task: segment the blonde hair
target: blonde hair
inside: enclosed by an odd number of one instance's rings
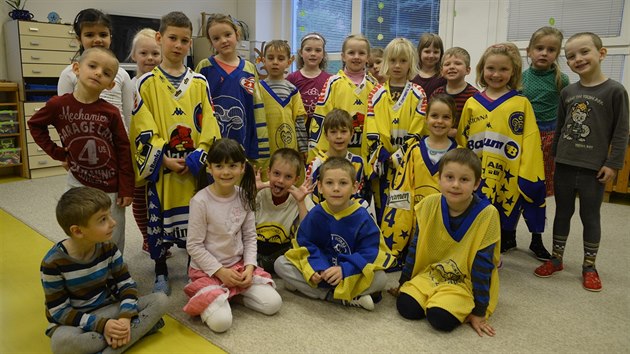
[[[446,57],[454,57],[459,58],[463,60],[467,68],[471,67],[470,66],[470,56],[468,52],[468,51],[463,48],[459,47],[454,47],[447,49],[442,56],[441,62],[442,66]]]
[[[131,59],[137,48],[137,43],[139,42],[140,38],[144,38],[151,39],[155,41],[155,35],[158,32],[151,28],[144,28],[140,30],[134,35],[134,36],[132,40],[132,44],[130,52],[127,59]]]
[[[342,53],[344,53],[346,49],[348,41],[353,40],[363,41],[366,43],[367,47],[367,52],[368,56],[370,53],[370,49],[371,49],[369,41],[364,35],[360,34],[354,34],[347,36],[344,40],[342,46]]]
[[[512,75],[506,86],[510,89],[520,90],[522,81],[522,60],[517,46],[509,42],[505,42],[490,46],[486,49],[476,67],[477,83],[480,87],[486,88],[488,85],[483,76],[484,68],[488,57],[492,55],[504,55],[510,59],[512,66]]]
[[[415,55],[415,49],[412,43],[408,40],[404,38],[395,38],[385,47],[383,58],[383,64],[381,70],[384,74],[388,76],[389,68],[389,61],[394,58],[406,59],[410,64],[408,73],[407,74],[407,79],[410,80],[419,74],[418,60],[418,56]]]
[[[440,57],[438,61],[438,65],[436,65],[435,69],[435,73],[440,75],[441,70],[440,65],[444,52],[444,48],[442,40],[437,34],[429,33],[425,33],[421,35],[417,49],[418,54],[419,68],[422,69],[421,54],[423,49],[433,46],[433,47],[437,47],[440,51]]]
[[[239,41],[241,37],[241,31],[240,26],[237,25],[235,21],[231,16],[218,13],[214,13],[209,15],[206,23],[205,31],[206,37],[211,42],[209,31],[210,27],[214,24],[218,24],[222,23],[231,26],[235,33],[237,37],[237,41]]]
[[[540,28],[533,33],[526,49],[529,59],[529,53],[532,48],[542,37],[549,36],[554,36],[557,41],[557,53],[555,61],[552,63],[551,67],[554,71],[555,75],[555,82],[558,92],[560,92],[564,86],[562,78],[562,74],[559,65],[559,58],[562,45],[563,38],[564,38],[562,33],[559,29],[549,26],[545,26]]]
[[[322,42],[323,56],[322,60],[319,64],[319,68],[324,71],[327,67],[328,61],[328,56],[325,48],[326,44],[326,40],[321,34],[314,32],[305,35],[301,40],[300,49],[298,53],[297,60],[297,66],[300,70],[304,65],[304,60],[301,54],[307,40],[319,40]]]

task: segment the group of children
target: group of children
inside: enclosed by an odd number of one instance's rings
[[[53,352],[80,351],[125,350],[139,338],[160,328],[170,286],[166,261],[172,245],[187,249],[189,257],[186,313],[200,317],[215,332],[225,332],[233,323],[229,300],[238,295],[245,306],[271,316],[283,305],[271,273],[283,279],[286,288],[307,296],[371,310],[387,288],[385,271],[401,270],[400,286],[389,291],[397,297],[397,311],[406,319],[426,319],[436,330],[449,331],[468,321],[479,335],[495,335],[487,319],[497,306],[499,254],[516,247],[515,229],[522,214],[532,235],[531,251],[544,262],[534,273],[543,278],[563,269],[562,258],[576,194],[580,195],[585,250],[583,287],[596,292],[602,287],[594,264],[600,237],[599,212],[605,183],[621,168],[628,135],[628,97],[624,87],[602,75],[600,64],[607,54],[598,36],[591,33],[574,34],[564,46],[568,64],[581,80],[571,85],[557,65],[563,38],[559,30],[545,26],[533,34],[526,52],[532,65],[522,75],[519,51],[511,42],[489,46],[476,67],[479,92],[464,79],[470,71],[470,55],[461,47],[444,50],[440,36],[425,33],[416,49],[406,38],[393,39],[384,50],[373,48],[363,35],[348,35],[340,51],[344,67],[335,75],[326,74],[326,39],[314,32],[301,39],[297,71],[285,77],[292,53],[286,41],[274,40],[264,45],[263,59],[267,77],[261,81],[254,65],[236,54],[241,29],[230,16],[212,14],[204,28],[215,54],[200,62],[194,72],[182,64],[192,44],[192,23],[181,11],[163,16],[159,31],[141,30],[133,41],[130,57],[137,62],[137,76],[131,80],[108,49],[111,42],[111,21],[99,10],[89,9],[79,12],[73,24],[81,45],[80,56],[60,77],[59,94],[27,122],[36,142],[50,155],[68,167],[68,190],[58,203],[57,219],[69,238],[56,244],[43,260],[41,270]],[[143,248],[155,262],[154,294],[139,298],[121,255],[124,249],[124,209],[133,202],[134,215],[144,238]],[[555,193],[557,209],[553,229],[553,251],[550,256],[541,240],[545,219],[545,197]],[[62,147],[55,144],[47,133],[51,124],[61,135]]]

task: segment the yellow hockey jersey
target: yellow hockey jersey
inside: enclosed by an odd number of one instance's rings
[[[329,146],[323,130],[323,122],[327,114],[335,108],[346,110],[353,119],[354,132],[349,145],[350,152],[365,158],[367,157],[367,146],[363,147],[365,138],[363,133],[365,120],[367,109],[368,95],[377,83],[370,75],[366,75],[362,83],[358,85],[354,84],[351,79],[347,77],[343,70],[340,70],[337,75],[331,76],[323,87],[319,97],[311,123],[310,130],[309,149],[308,162],[312,161],[316,155],[317,151],[327,152]]]
[[[298,145],[296,131],[296,121],[299,116],[306,117],[306,112],[304,108],[299,90],[296,88],[285,100],[281,100],[265,82],[261,80],[260,84],[263,101],[265,108],[266,118],[269,140],[270,154],[281,148],[291,148],[297,151]]]
[[[147,198],[149,217],[148,233],[150,238],[158,238],[168,242],[175,242],[183,245],[186,239],[189,202],[195,191],[195,176],[205,165],[207,151],[216,138],[220,137],[219,127],[215,118],[207,83],[204,77],[189,69],[178,87],[173,87],[160,68],[156,67],[153,71],[145,74],[139,80],[134,110],[130,128],[130,136],[132,155],[135,161],[134,168],[137,180],[147,180]],[[172,158],[185,158],[190,172],[182,175],[163,167],[163,159],[165,155]]]
[[[296,200],[291,196],[283,203],[279,205],[275,205],[272,199],[271,190],[267,188],[258,192],[256,199],[256,221],[257,241],[277,244],[283,244],[290,243],[294,237],[300,222],[299,219],[299,210]],[[307,209],[310,210],[314,205],[310,198],[306,197],[304,201]]]
[[[404,261],[401,257],[411,238],[414,233],[416,224],[414,208],[423,198],[431,194],[440,193],[438,181],[439,177],[438,170],[439,162],[434,164],[429,155],[430,153],[426,145],[426,136],[419,139],[409,139],[402,147],[404,152],[402,163],[396,170],[389,189],[389,194],[383,215],[383,219],[380,225],[386,244],[391,250],[393,255],[398,261],[391,266],[400,266]],[[449,150],[457,148],[457,143],[452,138]]]
[[[495,244],[492,260],[493,268],[490,279],[489,302],[485,316],[492,314],[498,302],[499,286],[498,266],[500,255],[500,224],[496,209],[485,199],[476,204],[456,231],[450,229],[450,218],[445,200],[441,194],[434,194],[423,199],[415,208],[416,219],[418,223],[418,238],[416,246],[415,261],[410,280],[401,285],[400,291],[414,297],[423,308],[435,306],[443,308],[458,318],[462,322],[475,306],[473,299],[473,265],[477,252]],[[450,296],[438,297],[439,292],[447,292]]]
[[[425,115],[427,103],[427,99],[423,89],[419,86],[408,81],[397,101],[393,100],[390,93],[389,81],[378,85],[369,93],[367,116],[365,126],[365,133],[370,146],[374,143],[379,145],[383,145],[390,154],[397,150],[412,134],[421,135],[427,135],[422,133],[425,125]]]
[[[496,100],[491,102],[479,92],[468,99],[463,109],[459,124],[457,140],[459,144],[472,150],[482,159],[482,180],[477,192],[487,197],[499,211],[503,230],[515,230],[521,210],[531,232],[543,232],[545,220],[545,195],[543,156],[539,131],[531,104],[527,98],[512,90]]]

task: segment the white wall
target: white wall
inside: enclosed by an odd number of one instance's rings
[[[111,14],[158,18],[171,11],[182,11],[190,18],[193,24],[193,36],[200,35],[201,19],[201,12],[213,12],[237,14],[237,2],[229,0],[217,0],[207,1],[189,0],[185,1],[169,0],[65,0],[61,1],[43,0],[29,0],[26,4],[26,9],[35,15],[34,20],[48,23],[47,16],[49,12],[54,11],[60,15],[63,23],[71,23],[78,12],[86,8],[96,8]],[[4,34],[0,26],[0,79],[6,79],[7,75]],[[6,15],[11,9],[3,1],[0,10],[0,21],[3,26],[5,22],[12,20]]]
[[[36,20],[45,21],[48,13],[53,10],[59,12],[63,22],[71,22],[78,11],[83,8],[94,7],[110,13],[140,16],[158,17],[170,11],[177,10],[183,11],[191,18],[194,28],[193,35],[204,35],[200,31],[202,11],[231,14],[249,25],[251,38],[257,41],[267,41],[273,39],[291,39],[291,0],[215,0],[209,1],[187,0],[106,0],[66,0],[62,1],[40,0],[28,0],[27,9],[34,13]],[[485,48],[494,43],[505,41],[507,37],[507,2],[495,0],[442,0],[440,22],[440,33],[444,40],[445,47],[458,46],[465,48],[470,52],[472,72],[467,79],[471,84],[475,82],[474,68]],[[6,66],[4,50],[4,38],[0,26],[0,79],[6,78]],[[2,2],[0,21],[3,25],[9,19],[7,14],[10,8]],[[624,14],[625,29],[630,27],[630,3],[626,3]],[[610,49],[621,54],[629,54],[627,45],[619,49],[614,47]],[[630,88],[630,75],[626,74],[623,83]],[[626,72],[630,71],[630,54],[626,63]],[[355,3],[360,4],[360,0],[351,0]],[[518,44],[522,48],[527,44]]]

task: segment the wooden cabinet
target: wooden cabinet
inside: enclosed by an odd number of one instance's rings
[[[627,148],[625,156],[624,165],[622,169],[618,171],[616,178],[608,182],[605,188],[605,195],[604,199],[607,203],[610,198],[610,193],[614,192],[622,194],[630,194],[630,142]]]
[[[57,83],[60,74],[71,62],[79,48],[79,43],[70,25],[44,23],[29,21],[19,21],[13,20],[4,24],[8,73],[9,80],[17,82],[21,104],[20,109],[22,113],[20,121],[24,138],[22,147],[23,155],[22,162],[27,176],[34,178],[62,174],[66,173],[60,162],[52,159],[35,144],[28,130],[26,122],[39,108],[43,107],[48,99],[56,94]],[[51,135],[52,139],[60,145],[59,137],[52,128]]]
[[[28,171],[26,157],[25,135],[23,113],[21,104],[19,100],[18,85],[12,82],[0,82],[0,177],[4,178],[8,176],[28,177]]]

